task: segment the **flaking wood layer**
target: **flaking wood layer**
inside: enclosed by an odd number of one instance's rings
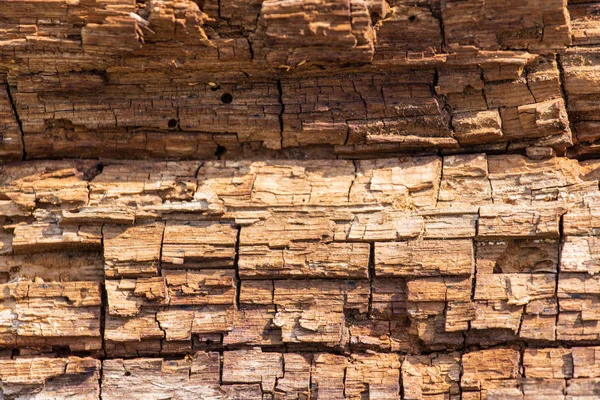
[[[592,400],[600,393],[600,192],[599,129],[600,1],[583,0],[0,0],[0,399],[100,399],[377,400]]]

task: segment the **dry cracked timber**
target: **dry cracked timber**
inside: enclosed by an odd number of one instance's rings
[[[592,400],[600,394],[600,43],[600,0],[0,0],[0,399],[129,399],[396,400]]]

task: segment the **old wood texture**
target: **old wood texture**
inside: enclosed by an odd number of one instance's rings
[[[0,13],[0,162],[24,159],[68,158],[175,159],[232,159],[277,157],[344,158],[370,158],[409,152],[525,152],[538,158],[560,153],[588,159],[598,154],[598,88],[599,2],[588,0],[531,0],[519,2],[472,0],[71,0],[1,0]]]
[[[0,399],[172,400],[592,400],[600,389],[600,0],[0,0]]]
[[[372,160],[187,161],[183,162],[119,161],[25,161],[1,166],[2,223],[0,351],[0,383],[5,396],[67,397],[69,392],[87,398],[120,398],[125,393],[132,398],[382,398],[429,399],[580,398],[596,388],[596,345],[600,345],[600,332],[597,328],[600,290],[596,208],[600,199],[600,162],[564,158],[536,159],[521,155],[480,154],[409,157]],[[472,193],[464,187],[482,188]]]

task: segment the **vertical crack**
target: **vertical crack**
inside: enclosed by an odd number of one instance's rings
[[[280,135],[280,148],[283,148],[283,140],[284,124],[283,117],[285,110],[285,105],[283,101],[283,91],[282,86],[280,78],[278,81],[277,79],[278,99],[279,103],[281,107],[278,117],[279,121]]]
[[[485,82],[486,84],[485,76],[483,68],[479,67],[478,68],[480,72],[480,78],[483,84],[483,87],[481,91],[487,109],[490,109],[490,106],[487,97],[486,89]]]
[[[166,222],[163,222],[162,226],[163,226],[162,232],[161,235],[161,240],[159,249],[158,262],[157,261],[158,271],[161,277],[162,275],[162,267],[163,251],[165,235],[166,227]]]
[[[567,93],[565,87],[565,73],[563,65],[561,58],[562,58],[560,54],[556,54],[556,61],[557,67],[559,74],[559,84],[563,99],[564,99],[565,103],[565,106],[568,110],[568,98]]]
[[[107,357],[106,342],[105,337],[106,321],[108,310],[108,300],[106,286],[103,280],[101,291],[101,299],[100,322],[100,329],[102,352],[102,357]]]
[[[348,369],[347,365],[346,365],[344,369],[343,380],[343,393],[345,399],[347,397],[346,388],[347,371]],[[347,361],[345,362],[347,363]]]
[[[439,30],[440,28],[441,44],[441,51],[442,53],[446,52],[446,40],[445,29],[443,19],[443,14],[441,9],[440,8],[439,13],[437,16],[432,4],[431,1],[428,5],[429,8],[432,16],[433,17],[438,20]]]
[[[521,375],[524,378],[526,378],[524,364],[524,355],[525,351],[528,346],[529,345],[526,341],[524,346],[518,349],[519,353],[519,357],[518,364],[519,368],[517,374],[517,376]],[[518,389],[522,392],[524,390],[522,385],[519,385]],[[527,397],[529,396],[525,396],[525,398]]]
[[[559,85],[563,100],[565,105],[565,109],[569,125],[572,135],[576,132],[571,121],[569,113],[569,103],[568,96],[566,90],[565,77],[565,73],[563,65],[561,58],[562,58],[560,54],[556,54],[556,61],[557,67],[559,74]]]
[[[349,126],[347,127],[346,136],[343,144],[344,146],[348,145],[348,142],[350,138],[350,133],[351,133],[349,124],[348,123],[348,121],[346,121],[346,124]],[[335,155],[337,156],[335,157],[339,159],[339,155]]]
[[[162,355],[163,353],[163,349],[164,343],[166,340],[166,332],[164,328],[162,326],[158,318],[158,314],[161,310],[156,310],[154,314],[154,318],[156,323],[158,327],[162,332],[163,336],[164,337],[160,339],[159,353],[157,354]]]
[[[444,122],[446,122],[448,130],[452,138],[455,138],[455,131],[453,125],[454,112],[449,102],[447,95],[438,93],[439,81],[439,69],[436,68],[434,71],[433,78],[430,89],[432,96],[438,105],[438,110],[441,117]]]
[[[350,203],[352,189],[358,177],[357,178],[358,169],[357,162],[356,160],[352,160],[352,161],[354,168],[354,178],[351,183],[348,189],[347,198],[347,202]],[[348,235],[350,231],[351,230],[348,230]]]
[[[560,303],[558,295],[559,280],[559,276],[561,269],[562,255],[562,251],[564,240],[564,229],[563,225],[564,219],[564,214],[561,214],[559,221],[559,229],[558,252],[555,281],[555,286],[554,297],[556,300],[556,313],[554,331],[554,340],[557,341],[558,339],[558,332],[560,309]]]
[[[282,370],[282,376],[280,377],[275,376],[275,383],[274,390],[273,394],[280,393],[281,393],[285,394],[286,392],[285,391],[278,388],[280,384],[280,380],[285,379],[286,379],[286,369],[285,364],[286,366],[285,359],[285,353],[280,353],[281,366]]]
[[[363,104],[363,106],[365,110],[365,119],[368,119],[368,106],[367,102],[358,89],[356,85],[356,80],[352,80],[353,88],[355,92],[356,92]]]
[[[477,242],[473,240],[473,267],[471,281],[471,286],[470,301],[473,307],[474,300],[476,287],[477,277],[477,259],[478,249]],[[472,320],[467,321],[467,332],[471,332],[471,324]]]
[[[471,288],[470,300],[472,304],[474,301],[476,289],[477,279],[477,266],[478,246],[478,242],[476,238],[478,237],[479,219],[480,207],[478,210],[477,219],[475,225],[475,237],[473,241],[473,267]],[[471,329],[471,321],[468,321],[468,333]]]
[[[23,128],[22,122],[18,113],[15,101],[10,88],[10,86],[7,82],[6,86],[6,90],[9,101],[16,121],[18,125],[20,134],[22,151],[22,160],[25,160],[27,158],[25,144]]]
[[[523,73],[525,76],[525,80],[526,88],[533,98],[535,103],[538,103],[540,100],[537,98],[536,97],[532,89],[531,89],[529,77],[529,73],[527,69],[525,69]]]
[[[235,245],[234,264],[235,271],[236,287],[235,299],[236,309],[239,310],[240,308],[241,281],[239,271],[239,251],[241,231],[241,227],[238,227]]]
[[[435,196],[435,201],[436,207],[438,207],[438,203],[439,201],[441,188],[443,181],[444,169],[444,165],[445,157],[440,157],[441,159],[441,163],[440,170],[439,179],[437,183],[437,190]]]
[[[464,373],[463,360],[464,352],[461,352],[460,356],[459,365],[458,389],[458,398],[461,399],[463,398],[462,393],[463,395],[462,381]]]
[[[250,38],[246,38],[247,42],[248,42],[250,58],[252,62],[255,58],[254,49],[253,50],[252,40],[251,42]]]
[[[224,357],[224,353],[222,349],[218,354],[219,354],[219,385],[222,386],[223,386],[223,375]]]
[[[487,171],[486,172],[486,176],[488,183],[489,186],[491,203],[494,204],[494,188],[492,184],[492,182],[490,178],[490,168],[489,157],[486,153],[485,157],[486,161],[486,167]],[[503,126],[501,129],[503,130]],[[501,121],[502,123],[502,118]]]
[[[374,242],[369,244],[370,248],[369,252],[368,273],[370,287],[368,305],[368,309],[367,316],[370,320],[372,312],[373,292],[373,286],[375,274],[375,246]]]
[[[517,337],[521,338],[522,324],[523,326],[524,317],[526,312],[526,308],[525,306],[521,306],[521,311],[519,324],[517,329],[516,332]]]
[[[400,363],[399,380],[399,397],[400,399],[404,399],[405,398],[404,387],[403,377],[402,370],[403,372],[402,367],[405,361],[405,359]]]
[[[100,292],[101,296],[100,323],[100,329],[102,352],[102,357],[107,357],[106,344],[105,335],[106,317],[108,310],[108,296],[106,288],[106,276],[104,273],[102,277],[101,290]],[[101,241],[102,253],[103,267],[107,264],[104,255],[104,226],[102,226],[101,231]]]
[[[98,399],[101,400],[102,400],[102,390],[103,374],[104,370],[103,369],[104,365],[103,364],[103,360],[99,360],[100,364],[100,368],[98,380],[98,391],[99,389],[98,395]]]

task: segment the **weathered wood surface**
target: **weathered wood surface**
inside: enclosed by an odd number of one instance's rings
[[[356,355],[337,355],[316,352],[300,353],[263,352],[255,349],[218,352],[197,352],[183,358],[140,358],[96,360],[88,358],[17,357],[13,359],[0,359],[0,385],[6,398],[60,398],[97,399],[99,395],[107,399],[121,399],[125,395],[132,399],[156,399],[167,398],[190,399],[204,398],[227,399],[260,399],[337,398],[357,399],[364,398],[417,400],[442,398],[457,399],[586,399],[596,392],[599,375],[598,346],[566,348],[541,347],[520,352],[510,347],[498,347],[493,349],[423,355],[401,355],[390,353],[375,353]]]
[[[1,0],[0,13],[0,162],[22,159],[81,158],[227,159],[304,156],[314,158],[378,158],[382,153],[491,151],[496,152],[526,152],[538,158],[557,153],[588,157],[598,154],[598,47],[600,43],[598,1],[534,0],[519,2],[471,0],[202,0],[21,0]]]
[[[133,398],[351,398],[461,398],[466,399],[543,398],[579,398],[596,386],[595,346],[600,345],[600,313],[595,211],[600,197],[600,163],[562,158],[532,159],[522,155],[478,155],[435,156],[355,161],[338,160],[202,161],[170,162],[122,161],[27,161],[1,166],[2,254],[0,258],[0,346],[7,361],[0,361],[0,377],[3,393],[36,393],[41,399],[73,392],[84,398],[117,398],[127,392]],[[105,361],[72,370],[56,367],[68,357],[102,357]],[[45,373],[22,372],[11,363],[33,363]],[[473,195],[466,189],[471,181],[483,190]]]
[[[600,1],[585,0],[0,0],[0,399],[219,399],[306,400],[310,399],[503,400],[592,400],[600,394],[600,133]]]

